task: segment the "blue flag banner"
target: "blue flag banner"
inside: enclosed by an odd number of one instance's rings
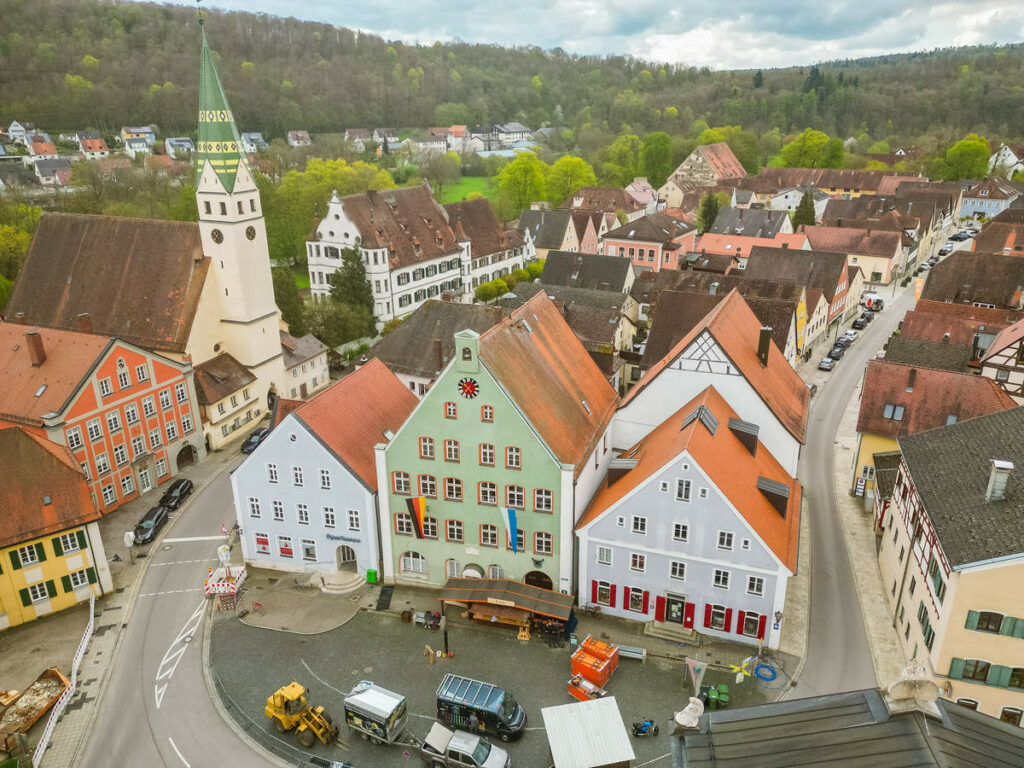
[[[513,553],[517,553],[518,541],[518,535],[516,513],[514,509],[508,508],[503,509],[503,516],[507,533]]]

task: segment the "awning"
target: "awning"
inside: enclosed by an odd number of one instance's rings
[[[439,600],[471,604],[485,604],[515,608],[564,621],[568,620],[572,609],[573,596],[511,580],[464,578],[450,578],[442,590]]]

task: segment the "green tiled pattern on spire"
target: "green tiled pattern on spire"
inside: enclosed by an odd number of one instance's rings
[[[212,54],[208,46],[204,29],[202,43],[200,74],[197,154],[197,174],[201,175],[206,160],[208,160],[227,191],[232,193],[239,161],[244,162],[239,135],[225,94],[217,73]]]

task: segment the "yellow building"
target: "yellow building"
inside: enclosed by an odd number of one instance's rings
[[[0,430],[0,507],[4,512],[0,522],[0,629],[5,629],[72,606],[112,590],[111,578],[97,523],[100,515],[91,497],[84,473],[66,449],[13,425]]]

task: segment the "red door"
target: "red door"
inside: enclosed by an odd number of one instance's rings
[[[694,626],[695,604],[691,602],[687,602],[685,606],[684,621],[684,626],[693,630]]]

